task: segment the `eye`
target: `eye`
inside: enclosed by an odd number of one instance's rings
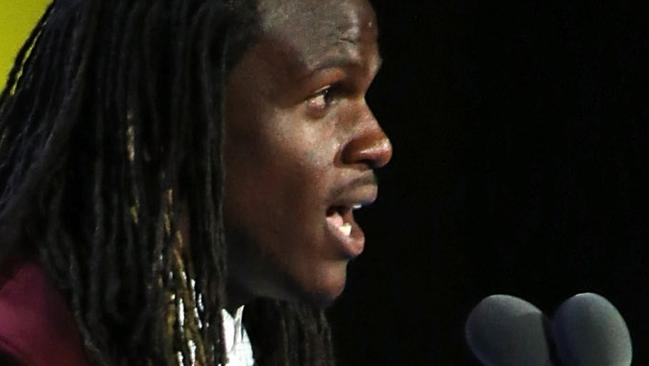
[[[335,99],[336,86],[332,85],[329,85],[319,90],[314,94],[307,98],[307,107],[309,110],[317,113],[321,113],[325,111],[334,103]]]

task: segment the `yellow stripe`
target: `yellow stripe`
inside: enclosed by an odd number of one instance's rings
[[[4,88],[8,74],[14,61],[16,54],[30,33],[32,29],[45,10],[51,0],[0,0],[0,89]]]

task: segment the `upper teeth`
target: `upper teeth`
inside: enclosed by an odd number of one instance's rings
[[[362,205],[360,204],[356,204],[352,206],[352,210],[353,208],[354,210],[362,208]]]

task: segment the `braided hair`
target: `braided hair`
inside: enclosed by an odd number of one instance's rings
[[[48,8],[19,53],[0,99],[0,238],[0,264],[17,255],[38,259],[68,301],[90,359],[95,365],[226,365],[221,312],[225,305],[226,251],[223,218],[223,97],[228,72],[254,40],[257,14],[255,0],[56,0]],[[260,299],[246,308],[246,320],[258,365],[326,365],[334,364],[330,331],[323,311],[311,305]]]

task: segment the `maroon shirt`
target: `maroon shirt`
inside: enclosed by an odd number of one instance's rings
[[[16,266],[8,273],[3,270],[0,279],[0,363],[6,358],[13,359],[18,365],[31,366],[89,366],[82,344],[80,336],[72,315],[66,304],[65,300],[39,266],[32,262],[24,262]]]

